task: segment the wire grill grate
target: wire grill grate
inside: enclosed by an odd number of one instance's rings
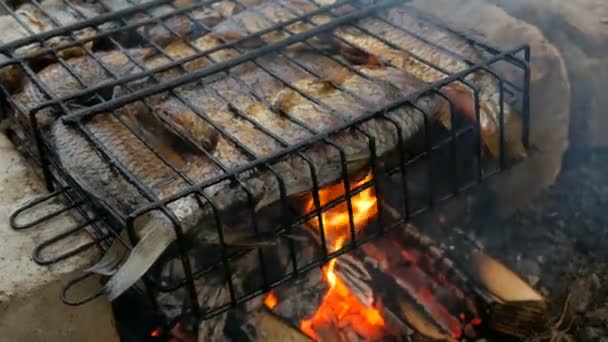
[[[57,11],[69,13],[72,19],[66,23],[56,19],[44,2],[29,2],[48,26],[40,32],[31,29],[21,14],[24,8],[0,1],[6,20],[12,20],[25,30],[24,36],[0,45],[0,69],[18,74],[25,80],[22,84],[2,83],[0,87],[10,113],[16,120],[21,142],[43,170],[51,196],[68,196],[68,206],[55,216],[76,207],[83,218],[83,224],[68,231],[65,235],[91,227],[97,244],[106,249],[110,241],[117,238],[128,248],[137,241],[134,226],[135,219],[159,209],[173,222],[184,278],[167,284],[147,276],[145,282],[151,292],[170,292],[186,288],[189,295],[187,312],[200,319],[210,318],[271,289],[358,246],[396,225],[383,222],[382,200],[378,200],[377,232],[364,237],[356,236],[351,197],[373,186],[379,199],[383,197],[382,178],[397,177],[401,179],[403,219],[408,219],[469,188],[508,166],[504,151],[504,103],[511,98],[519,99],[523,126],[521,139],[528,147],[529,47],[523,46],[503,51],[454,30],[396,0],[364,1],[339,1],[321,4],[311,0],[280,0],[258,4],[253,0],[101,2],[95,16],[86,13],[82,4],[66,0]],[[295,243],[289,242],[291,271],[278,279],[271,280],[263,251],[258,249],[259,267],[263,279],[261,288],[239,295],[233,284],[231,266],[249,251],[229,251],[225,245],[220,214],[223,208],[205,191],[222,183],[240,189],[253,230],[259,234],[262,229],[256,209],[257,194],[248,187],[248,181],[262,168],[273,174],[280,192],[278,209],[281,217],[276,233],[280,234],[305,223],[330,208],[346,202],[350,219],[351,243],[339,251],[329,253],[321,222],[322,258],[305,265],[298,264]],[[361,72],[360,65],[399,68],[391,58],[366,51],[338,32],[344,27],[372,40],[441,76],[407,94],[392,86],[399,95],[381,106],[375,106],[370,100],[332,80],[327,81],[333,88],[366,109],[358,116],[340,111],[301,89],[293,79],[276,71],[268,60],[280,60],[315,82],[327,82],[321,68],[304,62],[293,51],[308,51],[374,85],[385,86],[387,81]],[[193,113],[243,156],[240,163],[227,163],[165,116],[160,115],[159,120],[186,145],[209,160],[220,171],[202,180],[193,179],[121,115],[125,108],[140,106],[150,112],[155,110],[159,98],[171,98]],[[47,127],[41,127],[37,117],[48,112],[84,137],[94,149],[144,200],[132,210],[120,210],[96,201],[61,163]],[[160,196],[131,170],[90,130],[88,123],[95,118],[108,115],[113,117],[185,185],[178,191]],[[195,194],[200,207],[208,206],[218,229],[221,256],[216,264],[193,268],[182,224],[170,208],[173,202]],[[416,105],[416,101],[430,94],[443,98],[455,113],[458,106],[445,90],[455,84],[463,85],[474,96],[476,121],[460,126],[454,114],[449,118],[453,129],[442,136],[434,136],[429,114]],[[497,166],[489,170],[483,168],[480,114],[481,88],[474,82],[478,74],[489,75],[498,87],[500,152]],[[262,71],[265,77],[331,115],[338,123],[325,130],[293,115],[260,91],[261,86],[241,77],[247,67]],[[268,153],[263,153],[217,122],[215,116],[183,94],[198,87],[203,88],[238,120],[277,147]],[[294,215],[285,183],[276,165],[289,157],[302,160],[312,178],[310,190],[317,209],[305,215]],[[470,152],[475,160],[474,176],[468,178],[455,171],[447,193],[435,190],[432,157],[438,150],[449,149],[452,163],[456,164],[460,140],[469,135],[476,139]],[[318,195],[322,182],[316,177],[319,168],[306,152],[316,145],[329,146],[340,160],[341,177],[345,186],[345,195],[322,206]],[[228,80],[266,110],[298,127],[305,139],[293,139],[254,118],[226,92],[208,85],[219,79]],[[373,181],[351,189],[346,148],[335,141],[336,135],[354,132],[366,138]],[[201,309],[194,281],[219,268],[223,269],[230,293],[230,302],[217,307]],[[384,120],[399,134],[397,166],[387,168],[378,161],[378,138],[361,127],[375,120]],[[424,119],[422,151],[409,148],[402,139],[401,124],[387,114],[405,106],[413,107]],[[447,58],[457,61],[458,68],[449,70],[436,61],[410,51],[384,35],[367,27],[363,19],[372,20],[388,30],[407,37]],[[408,182],[410,169],[421,162],[426,162],[426,204],[414,206]],[[407,8],[429,33],[395,23],[384,13],[394,7]],[[60,91],[40,74],[52,63],[75,84],[67,91]],[[238,22],[246,28],[238,32],[218,32],[224,23],[243,14],[257,18],[258,30],[248,30],[246,22]],[[99,70],[101,81],[89,82],[75,62],[85,59]],[[103,51],[119,52],[130,68],[118,71],[104,60]],[[441,44],[446,38],[460,41],[480,54],[468,57]],[[40,95],[28,103],[20,103],[15,92],[28,84]],[[16,211],[11,222],[15,229],[27,229],[45,221],[48,217],[24,225],[16,223],[17,216],[40,201]],[[506,65],[522,77],[517,81],[501,76],[494,68]],[[89,247],[94,243],[49,260],[34,257],[36,262],[47,264],[62,260]],[[126,227],[131,241],[125,241],[110,227]],[[63,235],[40,245],[36,252],[61,239]],[[64,301],[78,305],[89,300],[68,300],[64,292]],[[199,46],[210,37],[215,44]],[[270,17],[268,13],[282,14],[280,18]],[[157,64],[151,65],[149,58],[156,58]],[[437,40],[432,32],[442,32]]]

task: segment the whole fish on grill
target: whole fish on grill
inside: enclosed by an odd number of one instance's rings
[[[132,61],[141,61],[152,50],[143,48],[141,49],[126,50],[126,54],[119,51],[99,52],[95,53],[95,57],[102,62],[100,63],[92,56],[86,56],[69,59],[65,62],[75,73],[76,77],[65,67],[61,64],[53,64],[38,72],[36,77],[51,95],[58,98],[68,96],[86,88],[97,86],[111,79],[111,73],[119,77],[135,68],[136,64]],[[32,79],[28,78],[23,90],[12,97],[17,107],[15,111],[16,119],[24,128],[30,129],[30,123],[29,112],[49,99]],[[36,113],[36,120],[41,128],[48,128],[54,120],[57,111],[50,107],[46,107]],[[114,90],[110,86],[102,96],[107,99],[111,97]],[[88,98],[86,99],[74,99],[71,104],[79,106],[78,102],[89,102],[94,99]]]
[[[255,5],[259,3],[259,0],[249,0],[244,3],[240,1],[223,0],[201,6],[196,6],[189,10],[174,14],[162,20],[160,24],[145,25],[139,29],[140,33],[148,37],[157,44],[164,46],[169,44],[177,39],[184,39],[195,38],[209,32],[213,26],[242,11],[249,5]],[[166,5],[154,9],[153,13],[156,17],[165,14],[171,14],[180,10],[181,7],[192,5],[193,1],[178,1],[176,6]]]
[[[32,3],[22,3],[14,10],[14,14],[5,14],[0,16],[0,31],[2,35],[0,39],[0,46],[26,37],[97,16],[103,12],[103,8],[97,4],[86,3],[72,4],[68,5],[62,1],[54,0],[45,0],[36,5]],[[85,55],[86,48],[91,48],[93,43],[87,42],[80,45],[67,48],[60,48],[70,41],[67,36],[55,36],[45,40],[45,45],[50,48],[56,48],[60,57],[67,58]],[[0,81],[9,89],[18,87],[23,78],[22,70],[16,65],[8,65],[0,69]],[[18,47],[10,53],[15,57],[31,57],[44,48],[37,42]],[[74,37],[79,39],[90,37],[96,33],[94,28],[85,28],[74,32]],[[32,59],[33,61],[46,63],[53,58],[47,53]],[[99,27],[112,27],[108,23]]]
[[[141,126],[133,117],[123,113],[115,116],[106,113],[96,116],[78,128],[68,126],[59,120],[54,124],[51,131],[53,144],[58,157],[62,165],[96,204],[112,208],[123,218],[129,213],[156,198],[164,198],[184,189],[189,184],[186,179],[198,182],[217,174],[217,170],[206,160],[188,154],[170,144],[155,132],[151,132]],[[256,236],[246,235],[241,232],[226,232],[224,236],[226,244],[238,247],[253,247],[266,245],[276,239],[276,236]],[[105,255],[112,255],[116,258],[104,257],[93,271],[104,274],[109,271],[126,251],[121,243],[115,243]],[[218,133],[204,128],[206,124],[198,122],[199,129],[186,126],[193,139],[200,138],[203,148],[213,150],[217,141],[212,136]],[[128,180],[119,170],[116,165],[124,166],[133,177],[143,184],[143,188],[139,188]],[[91,137],[93,141],[109,151],[109,155],[102,155],[84,135]],[[179,125],[188,123],[188,118],[181,118],[182,113],[176,113],[170,117]],[[219,240],[210,232],[207,237],[208,242],[217,244]],[[147,221],[145,216],[143,220],[136,221],[136,225]],[[114,158],[114,165],[107,160],[110,156]],[[126,229],[122,235],[127,240]]]
[[[462,58],[470,60],[474,63],[482,61],[480,52],[463,38],[455,34],[441,30],[422,20],[415,18],[406,7],[390,8],[374,17],[365,18],[357,22],[356,25],[340,27],[334,32],[344,45],[346,43],[374,54],[395,66],[408,71],[423,81],[431,83],[449,76],[416,58],[421,58],[452,73],[462,71],[470,67]],[[507,102],[502,103],[504,118],[501,118],[501,98],[498,80],[488,72],[478,71],[464,78],[479,89],[480,123],[482,141],[495,158],[500,158],[500,126],[504,127],[504,152],[507,160],[521,158],[527,154],[522,141],[522,124],[520,116]],[[476,120],[473,90],[459,81],[441,89],[454,100],[454,105],[472,121]],[[461,56],[456,57],[447,52],[416,38],[409,31],[431,41],[440,46]],[[395,47],[386,44],[381,40],[371,37],[367,32],[374,34],[395,45]],[[444,123],[449,129],[450,123],[449,118],[443,118]],[[322,17],[321,22],[329,19]],[[504,119],[504,125],[500,122]]]
[[[133,24],[139,24],[134,32],[130,32],[132,36],[130,41],[136,44],[148,39],[159,46],[165,46],[178,39],[194,38],[206,33],[216,24],[241,11],[249,4],[257,4],[258,0],[240,1],[224,0],[212,2],[204,2],[188,0],[178,0],[169,3],[155,6],[146,10],[139,11],[123,20]],[[100,2],[111,12],[117,11],[144,4],[150,1],[132,0],[104,0]],[[141,24],[144,20],[147,24]]]
[[[324,78],[308,77],[293,80],[295,89],[285,86],[274,93],[268,104],[254,96],[253,92],[229,77],[206,84],[174,91],[179,95],[177,99],[171,98],[157,106],[154,115],[191,117],[209,123],[219,132],[214,149],[201,148],[210,155],[192,163],[196,165],[187,175],[199,182],[223,176],[226,172],[281,151],[285,147],[300,143],[322,132],[333,129],[361,116],[383,108],[404,94],[419,89],[425,85],[407,73],[391,68],[370,68],[360,65],[355,72],[345,69],[318,71],[327,73]],[[248,202],[249,198],[241,186],[245,186],[257,204],[271,203],[281,198],[279,175],[283,181],[286,196],[308,191],[313,188],[312,178],[309,172],[311,165],[315,168],[319,186],[326,185],[343,177],[342,163],[347,163],[349,174],[362,170],[370,159],[369,138],[376,140],[376,152],[380,157],[425,127],[425,115],[409,105],[395,109],[384,114],[388,119],[374,118],[359,125],[359,129],[340,131],[329,138],[335,145],[321,142],[299,152],[307,159],[294,155],[239,175],[240,182],[236,184],[226,180],[210,185],[203,190],[215,209],[223,211]],[[107,298],[114,299],[138,280],[170,244],[174,240],[173,225],[165,215],[154,211],[150,220],[140,231],[141,239],[105,286]],[[203,239],[209,239],[209,230],[213,225],[212,206],[203,199],[191,194],[167,205],[186,231],[196,227],[195,233]],[[427,94],[411,101],[426,114],[430,122],[443,111],[449,110],[444,100],[434,94]],[[295,67],[287,67],[281,58],[270,56],[259,63],[288,79],[294,76]],[[257,89],[256,79],[261,72],[259,67],[250,66],[234,70],[238,76]],[[188,106],[179,104],[186,98],[192,107],[207,114],[200,117]],[[319,59],[308,55],[308,65],[318,65]],[[341,162],[339,150],[334,145],[341,148],[347,160]],[[247,114],[243,117],[235,114],[235,108]],[[320,103],[313,103],[307,97],[317,98]]]
[[[286,4],[297,8],[302,12],[308,12],[316,8],[313,4],[300,0],[279,0],[267,1],[255,6],[256,0],[250,0],[246,2],[248,7],[218,24],[213,27],[211,32],[198,38],[190,40],[184,39],[179,39],[166,46],[162,53],[158,53],[145,61],[148,69],[161,67],[173,61],[179,61],[189,57],[189,62],[183,63],[184,71],[177,67],[155,75],[158,78],[165,81],[191,71],[201,69],[210,65],[239,55],[244,51],[259,47],[264,44],[288,37],[290,34],[284,31],[277,30],[258,39],[244,39],[248,36],[279,23],[294,18],[297,14],[291,10],[287,10]],[[298,33],[313,26],[304,22],[300,22],[289,26],[292,33]],[[226,44],[234,43],[239,40],[244,41],[229,48],[222,46]],[[205,53],[211,49],[215,49],[213,53]],[[249,67],[252,63],[246,63]]]
[[[92,18],[100,14],[104,11],[101,5],[88,3],[68,4],[63,1],[53,0],[46,0],[36,4],[27,2],[22,4],[14,11],[14,15],[8,14],[0,16],[0,24],[3,34],[0,40],[1,44],[6,44],[16,40],[78,22],[83,20]],[[40,48],[40,44],[24,46],[21,50],[17,49],[16,54],[23,57],[27,56],[27,52],[35,52],[35,47]],[[92,31],[76,31],[75,36],[84,34],[89,35]],[[67,37],[57,36],[53,39],[67,39]],[[49,45],[57,44],[57,42],[49,41]],[[85,52],[81,50],[81,55]],[[85,36],[78,36],[82,38]]]

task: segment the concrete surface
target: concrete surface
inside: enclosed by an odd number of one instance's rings
[[[4,135],[0,133],[0,312],[0,342],[41,341],[100,341],[109,342],[118,341],[110,304],[103,299],[78,307],[70,307],[63,304],[60,299],[60,290],[67,281],[76,277],[79,270],[93,262],[97,251],[91,251],[49,267],[36,265],[31,258],[33,250],[37,244],[47,238],[72,227],[76,222],[64,214],[46,224],[24,231],[13,231],[9,225],[9,216],[18,207],[45,193],[45,188],[30,166],[14,148],[12,144]],[[80,244],[88,242],[88,235],[84,234],[64,243],[71,245],[56,246],[60,250],[74,247],[73,243]],[[87,284],[88,289],[81,289],[92,291],[97,284]]]

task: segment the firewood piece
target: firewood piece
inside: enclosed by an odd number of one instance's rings
[[[517,275],[495,259],[480,251],[476,251],[471,254],[470,264],[471,268],[471,274],[477,281],[488,289],[493,294],[505,302],[519,302],[524,301],[535,302],[545,302],[544,297],[525,282]]]
[[[542,295],[531,287],[517,275],[501,263],[481,251],[471,253],[470,261],[467,265],[469,272],[479,285],[484,287],[487,291],[499,300],[493,304],[490,324],[494,330],[507,334],[520,337],[528,337],[532,334],[542,332],[546,327],[548,322],[546,301]]]
[[[456,340],[447,334],[441,331],[441,330],[436,324],[420,313],[419,309],[416,308],[414,303],[403,297],[399,298],[400,314],[410,325],[414,329],[418,335],[422,335],[422,337],[432,341],[448,341],[452,342]],[[417,342],[420,338],[413,337]]]
[[[278,299],[276,307],[271,311],[277,315],[296,324],[313,315],[320,304],[322,299],[328,288],[327,284],[322,281],[322,273],[320,269],[314,269],[307,273],[304,277],[291,281],[273,291]]]
[[[547,307],[545,301],[514,301],[516,302],[499,303],[493,304],[492,313],[490,319],[490,325],[493,330],[509,335],[524,338],[537,335],[547,330]]]
[[[413,265],[399,264],[385,261],[383,267],[370,270],[374,279],[374,284],[382,284],[382,288],[376,289],[375,293],[378,300],[410,325],[418,333],[423,334],[427,331],[432,333],[426,337],[434,339],[438,336],[462,335],[464,328],[464,324],[458,320],[457,315],[450,314],[447,306],[439,301],[451,296],[438,293],[438,284],[432,284],[428,277]],[[363,247],[367,255],[376,255],[381,258],[386,257],[379,254],[378,249]],[[396,250],[389,248],[385,249],[387,254],[396,254]],[[452,298],[452,302],[457,302],[460,298]],[[410,316],[415,319],[414,323],[409,320]]]
[[[264,309],[261,309],[248,314],[246,321],[241,328],[252,342],[262,341],[269,342],[307,342],[312,340],[304,334],[295,328],[291,326],[268,311]]]

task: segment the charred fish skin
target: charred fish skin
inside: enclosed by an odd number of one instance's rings
[[[58,98],[71,95],[84,88],[78,79],[72,75],[68,69],[60,64],[53,64],[40,71],[36,77],[53,96]],[[31,131],[29,111],[48,100],[45,94],[32,80],[28,79],[22,91],[12,97],[18,106],[15,112],[17,122],[27,129]],[[91,56],[68,59],[66,62],[80,79],[87,88],[98,85],[111,79],[102,65]],[[120,75],[136,66],[127,55],[118,51],[99,52],[95,55],[103,62],[110,72]],[[51,107],[40,110],[35,116],[40,128],[48,129],[54,120],[54,111]],[[126,51],[134,60],[141,59],[151,51],[147,49],[135,49]]]
[[[75,128],[67,126],[59,119],[53,126],[51,131],[53,144],[61,164],[88,194],[97,200],[117,210],[125,216],[146,202],[145,197],[96,151],[89,141]],[[177,175],[168,167],[125,126],[118,119],[107,113],[101,113],[90,120],[84,126],[96,140],[111,152],[113,157],[143,183],[158,195],[163,188],[177,181]],[[177,160],[171,156],[167,156],[168,159]]]
[[[465,61],[420,40],[406,31],[397,28],[402,27],[429,40],[474,62],[481,61],[480,52],[459,36],[442,31],[428,23],[413,17],[405,7],[396,7],[387,10],[381,15],[383,19],[373,18],[362,19],[356,24],[361,28],[390,42],[401,49],[396,49],[352,26],[339,28],[335,31],[337,36],[352,45],[374,54],[394,65],[413,74],[422,80],[431,83],[447,77],[445,73],[417,59],[419,57],[451,73],[462,71],[470,67]],[[482,139],[492,156],[500,159],[500,125],[501,100],[498,82],[490,73],[478,71],[465,78],[479,88],[480,116],[480,123]],[[522,124],[520,116],[505,101],[502,105],[504,116],[504,152],[507,160],[517,159],[527,155],[522,140]],[[471,88],[461,83],[453,83],[442,90],[453,99],[456,107],[472,121],[476,120],[473,92]],[[441,121],[450,129],[449,117]]]

